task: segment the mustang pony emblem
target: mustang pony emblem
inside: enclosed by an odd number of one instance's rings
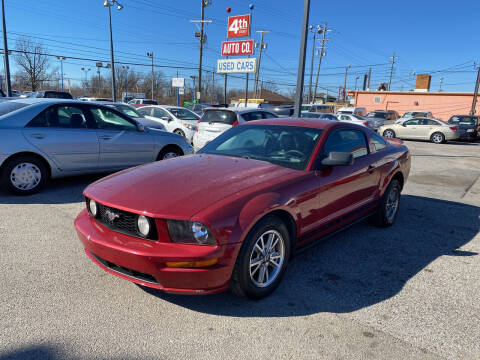
[[[119,218],[121,216],[117,214],[110,210],[106,210],[105,214],[109,222],[113,222],[114,220]]]

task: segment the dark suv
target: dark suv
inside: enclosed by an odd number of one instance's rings
[[[478,116],[464,115],[453,115],[448,121],[448,123],[457,126],[460,135],[460,139],[475,141],[479,138],[480,130],[480,121]]]
[[[71,94],[67,92],[55,91],[37,91],[30,94],[29,93],[29,97],[34,98],[49,98],[68,99],[73,99],[72,95]]]

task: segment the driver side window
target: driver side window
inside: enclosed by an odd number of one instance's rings
[[[153,111],[153,117],[158,118],[166,117],[170,118],[170,117],[167,112],[162,109],[158,108],[154,108]]]
[[[91,107],[91,112],[96,122],[99,129],[109,130],[126,131],[138,131],[137,126],[116,113],[112,111],[103,108]]]
[[[323,148],[323,156],[327,156],[331,152],[347,152],[352,154],[355,159],[362,156],[368,155],[367,143],[363,132],[356,130],[345,129],[336,131],[329,135],[327,139]]]

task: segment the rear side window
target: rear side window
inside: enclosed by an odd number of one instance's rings
[[[202,122],[217,123],[221,123],[225,124],[232,125],[237,121],[237,115],[235,112],[223,110],[210,110],[205,112],[200,121]]]
[[[263,118],[262,115],[262,113],[258,111],[252,111],[254,112],[250,112],[242,114],[241,117],[246,121],[259,120]]]
[[[44,93],[44,97],[47,98],[51,98],[68,99],[73,99],[72,95],[68,93],[60,92],[50,92],[48,91]]]
[[[152,105],[158,105],[157,101],[153,100],[143,100],[143,104]]]
[[[328,138],[324,146],[323,153],[326,157],[331,151],[338,152],[347,152],[352,153],[353,157],[357,158],[368,154],[367,143],[364,135],[362,131],[356,130],[338,130],[331,134]]]
[[[152,112],[152,108],[150,107],[141,107],[137,110],[140,114],[144,115],[149,116],[151,116]]]
[[[262,118],[265,119],[278,118],[276,117],[279,117],[274,114],[267,112],[262,112]]]
[[[26,127],[40,127],[59,128],[76,129],[87,128],[87,119],[82,109],[75,106],[54,106],[45,110],[35,117]]]

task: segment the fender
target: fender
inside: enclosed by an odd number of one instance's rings
[[[243,242],[249,232],[261,218],[275,211],[281,210],[287,212],[295,221],[296,232],[298,235],[299,231],[297,217],[292,208],[288,206],[288,202],[283,199],[281,195],[277,193],[270,192],[261,194],[249,200],[242,209],[239,215],[237,223],[232,230],[232,235],[235,234],[239,242]]]

